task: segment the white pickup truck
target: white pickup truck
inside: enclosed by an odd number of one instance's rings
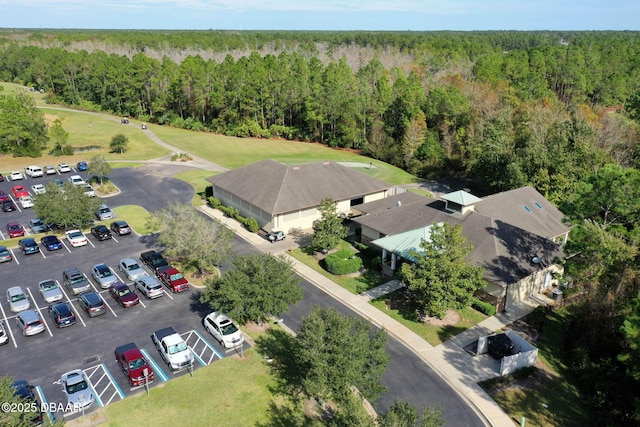
[[[194,356],[184,340],[172,327],[168,327],[155,331],[152,336],[152,340],[155,346],[165,361],[173,371],[186,369],[192,366],[194,362]]]

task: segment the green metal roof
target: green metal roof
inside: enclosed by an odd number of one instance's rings
[[[423,252],[421,245],[422,240],[430,241],[432,225],[418,229],[412,230],[394,235],[386,236],[372,241],[371,243],[390,252],[398,255],[405,259],[412,261],[416,260],[411,254],[414,252]]]
[[[459,190],[454,192],[443,195],[440,197],[444,200],[452,202],[462,206],[466,206],[471,205],[478,202],[483,200],[463,190]]]

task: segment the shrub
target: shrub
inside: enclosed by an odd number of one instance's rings
[[[250,218],[245,218],[244,222],[243,223],[248,230],[253,233],[257,233],[258,232],[260,228],[258,223],[256,219],[252,217]]]
[[[221,207],[222,205],[221,201],[217,198],[212,196],[208,198],[209,205],[211,206],[211,207],[216,209]]]
[[[496,314],[496,310],[494,306],[488,303],[475,298],[472,301],[471,307],[476,310],[484,314],[489,316],[493,316]]]
[[[362,266],[362,259],[360,258],[354,253],[347,249],[344,249],[330,254],[325,257],[324,262],[326,268],[331,274],[338,275],[342,275],[357,272]]]

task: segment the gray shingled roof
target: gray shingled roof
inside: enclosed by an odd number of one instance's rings
[[[541,258],[544,265],[549,265],[562,256],[562,248],[546,238],[561,234],[569,229],[562,225],[563,214],[547,201],[533,187],[525,187],[488,197],[475,204],[475,211],[465,214],[446,212],[442,201],[420,196],[420,202],[411,195],[411,202],[396,206],[393,201],[401,195],[388,197],[385,204],[378,201],[354,207],[369,214],[352,219],[356,222],[389,236],[430,226],[435,223],[443,222],[462,225],[462,233],[473,245],[473,250],[468,257],[473,264],[484,267],[484,278],[490,282],[503,285],[514,283],[536,271],[540,266],[530,262],[534,256]],[[520,203],[525,200],[532,206],[530,213],[520,206],[520,210],[505,206],[507,201]],[[542,209],[533,204],[532,200],[538,201]],[[538,223],[545,221],[550,223],[543,226]],[[486,203],[485,208],[480,208]]]
[[[225,190],[273,215],[289,212],[316,206],[325,198],[330,198],[335,201],[346,200],[389,189],[389,184],[333,162],[320,162],[289,166],[273,160],[264,160],[208,178],[206,179],[217,187]]]

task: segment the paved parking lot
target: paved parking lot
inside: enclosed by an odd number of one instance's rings
[[[155,385],[182,375],[191,375],[189,371],[173,373],[164,362],[153,345],[150,336],[156,329],[172,325],[183,336],[193,352],[196,360],[193,374],[197,376],[197,369],[240,351],[224,349],[203,329],[202,319],[210,310],[199,303],[197,288],[177,295],[167,291],[160,299],[148,300],[139,292],[140,304],[130,308],[123,308],[93,280],[89,272],[94,264],[106,263],[123,283],[129,283],[117,266],[120,259],[130,257],[139,260],[139,254],[153,247],[149,240],[132,234],[100,242],[88,233],[89,242],[86,246],[75,248],[67,244],[62,249],[50,252],[41,247],[41,254],[24,255],[18,250],[14,250],[14,260],[0,265],[0,318],[10,336],[9,342],[0,348],[0,375],[9,375],[16,379],[24,379],[35,386],[41,400],[48,404],[67,404],[59,382],[61,374],[76,369],[83,369],[93,389],[96,401],[88,411],[143,391],[143,387],[132,389],[115,361],[114,350],[117,346],[134,341],[147,357],[156,374]],[[90,280],[92,290],[100,293],[107,305],[106,314],[90,319],[79,306],[77,300],[62,284],[62,271],[75,266]],[[40,313],[47,330],[35,336],[25,337],[17,327],[14,314],[10,310],[6,298],[6,290],[12,286],[21,286],[30,298],[32,308]],[[76,315],[77,324],[59,330],[47,312],[47,305],[38,290],[38,282],[46,279],[56,280],[61,287],[65,301],[71,305]],[[0,223],[3,230],[7,222],[18,222],[26,226],[35,215],[30,208],[11,212],[0,212]],[[68,174],[18,181],[28,189],[34,183],[43,183],[56,178],[66,180]],[[14,182],[0,182],[0,189],[9,195]],[[58,413],[53,414],[56,418],[80,416]],[[190,201],[193,194],[184,194]]]

